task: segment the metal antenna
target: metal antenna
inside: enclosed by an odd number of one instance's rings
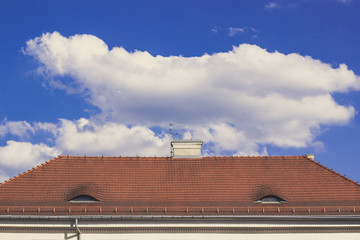
[[[170,141],[171,139],[170,145],[170,149],[171,157],[175,156],[174,155],[174,151],[171,143],[174,139],[173,138],[173,127],[174,123],[169,123],[169,127]]]
[[[173,127],[174,125],[181,126],[186,126],[185,124],[171,123],[170,121],[169,126],[169,131],[171,142],[175,140],[175,136],[177,135],[181,135],[178,133],[174,133],[173,131]],[[171,157],[175,156],[174,155],[174,151],[172,145],[170,144],[171,153]]]
[[[169,127],[170,137],[171,141],[173,141],[173,129],[174,123],[169,123]]]

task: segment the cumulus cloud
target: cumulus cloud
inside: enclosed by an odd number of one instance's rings
[[[34,164],[41,163],[55,156],[62,154],[79,155],[104,155],[111,156],[115,155],[130,156],[138,155],[145,156],[162,156],[169,155],[170,140],[168,135],[164,133],[157,134],[147,127],[138,125],[136,126],[128,127],[122,124],[112,122],[98,123],[89,119],[81,118],[82,119],[71,121],[62,118],[58,124],[42,123],[36,123],[32,124],[25,122],[30,128],[45,131],[53,135],[54,141],[54,146],[50,147],[44,144],[33,144],[29,142],[24,142],[8,141],[6,146],[0,147],[0,164],[9,168],[13,168],[33,166]]]
[[[251,136],[247,136],[246,132],[242,130],[239,130],[229,124],[223,123],[217,124],[210,124],[206,127],[202,126],[192,126],[192,131],[186,132],[187,138],[200,139],[206,143],[211,143],[211,149],[206,149],[205,153],[212,155],[212,154],[219,155],[224,151],[230,152],[234,155],[266,155],[266,151],[258,152],[258,148],[255,139],[251,139]]]
[[[49,123],[36,123],[32,124],[26,121],[10,121],[4,120],[0,126],[0,138],[8,139],[17,138],[19,141],[8,140],[4,146],[0,146],[0,182],[9,179],[9,173],[12,172],[18,175],[18,171],[25,171],[50,159],[60,154],[60,151],[53,147],[50,147],[44,143],[34,144],[30,142],[32,138],[40,132],[50,132],[51,135],[55,134],[56,130],[56,125]]]
[[[163,139],[157,137],[149,128],[153,126],[167,127],[169,122],[177,122],[184,123],[188,131],[199,135],[206,141],[213,144],[218,150],[229,150],[241,153],[258,153],[260,145],[270,144],[281,147],[304,147],[314,144],[317,135],[322,126],[347,124],[354,115],[355,109],[351,106],[340,106],[332,97],[332,92],[346,92],[360,89],[360,78],[344,64],[335,67],[310,57],[297,54],[284,54],[277,52],[270,52],[255,45],[243,44],[229,51],[196,57],[168,56],[153,56],[145,51],[130,52],[121,47],[108,48],[102,40],[92,35],[75,35],[67,38],[56,32],[44,34],[27,42],[24,52],[33,57],[39,62],[38,72],[42,74],[50,86],[63,89],[71,93],[82,93],[87,97],[89,102],[101,109],[101,113],[95,117],[100,121],[109,118],[111,123],[86,123],[93,129],[83,133],[78,123],[63,120],[62,135],[57,137],[57,145],[73,153],[88,146],[80,141],[99,144],[94,153],[108,146],[96,137],[103,135],[110,136],[113,129],[122,134],[111,136],[119,144],[125,139],[135,137],[150,139],[150,149],[138,152],[152,154],[153,142],[160,141],[155,150],[163,153]],[[74,135],[72,143],[77,148],[71,149],[71,138],[65,137]],[[146,148],[146,143],[137,145],[139,149]]]
[[[5,171],[0,170],[0,183],[1,183],[9,179],[10,178],[7,173],[3,172]]]
[[[36,137],[37,132],[41,131],[52,135],[53,141],[53,146],[43,143],[36,144],[29,142],[14,141],[12,140],[7,141],[5,146],[0,146],[0,183],[10,177],[5,172],[13,172],[16,174],[20,171],[25,171],[59,155],[78,155],[133,156],[137,155],[142,156],[166,156],[170,155],[170,140],[168,135],[164,133],[156,133],[147,127],[138,125],[128,127],[122,124],[111,122],[99,123],[95,120],[80,118],[82,119],[72,121],[64,119],[61,119],[58,124],[44,123],[35,123],[21,122],[31,129],[36,129],[30,137]],[[23,129],[23,124],[14,124],[21,130]],[[3,124],[7,126],[12,125],[13,122]]]
[[[0,147],[0,165],[9,168],[15,168],[26,169],[35,166],[48,160],[58,155],[60,153],[56,149],[48,146],[42,143],[40,144],[33,144],[29,142],[25,142],[7,141],[6,145]]]
[[[158,136],[151,130],[148,128],[143,126],[139,126],[128,127],[122,124],[112,122],[108,122],[100,125],[87,119],[82,118],[76,121],[71,121],[63,119],[61,126],[58,130],[58,135],[56,139],[56,147],[66,154],[77,154],[117,156],[132,156],[136,155],[147,156],[164,156],[169,154],[169,138],[165,133]]]
[[[8,135],[16,136],[22,139],[28,138],[38,132],[41,131],[51,132],[53,135],[58,127],[53,123],[39,122],[32,124],[26,121],[10,121],[4,120],[0,126],[0,137],[4,137]]]
[[[3,137],[9,134],[12,135],[20,137],[24,137],[29,135],[30,133],[34,133],[35,130],[34,129],[28,122],[24,121],[6,121],[0,125],[0,137]]]

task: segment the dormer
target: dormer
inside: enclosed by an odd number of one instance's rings
[[[81,194],[83,195],[79,195],[75,197],[70,200],[69,201],[69,202],[78,203],[96,203],[100,201],[95,198],[89,195]]]
[[[256,201],[255,201],[256,203],[269,204],[279,204],[287,202],[283,199],[277,196],[273,195],[267,195]]]

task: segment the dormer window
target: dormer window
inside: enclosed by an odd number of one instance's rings
[[[88,203],[100,202],[98,200],[93,197],[89,195],[79,195],[75,197],[70,200],[70,202]]]
[[[286,202],[286,201],[279,197],[274,195],[270,195],[266,196],[254,202],[257,202],[255,203],[270,204],[279,204],[285,202]]]

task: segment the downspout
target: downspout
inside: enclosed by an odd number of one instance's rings
[[[77,232],[78,238],[78,240],[81,240],[81,232],[78,226],[78,218],[76,218],[75,221],[75,227]]]

